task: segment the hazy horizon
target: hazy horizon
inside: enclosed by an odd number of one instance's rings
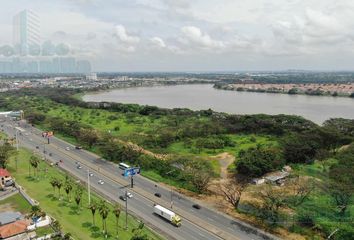
[[[192,2],[185,0],[136,0],[132,1],[112,0],[55,0],[51,1],[35,0],[30,2],[23,0],[16,0],[2,4],[2,9],[6,9],[0,16],[0,46],[13,45],[13,17],[24,9],[30,9],[38,16],[40,24],[40,43],[49,42],[57,45],[64,44],[65,55],[80,59],[90,60],[94,72],[236,72],[259,71],[288,71],[288,69],[298,69],[306,71],[354,71],[354,47],[354,23],[350,20],[354,9],[354,2],[347,0],[336,2],[325,0],[311,0],[307,1],[293,0],[282,1],[276,0],[235,1],[229,0],[197,0]],[[0,61],[8,59],[13,56],[6,57],[0,54]]]

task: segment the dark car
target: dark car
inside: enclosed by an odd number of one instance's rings
[[[155,193],[154,195],[159,198],[161,198],[161,194],[159,193]]]
[[[36,146],[36,149],[39,149],[39,146]]]
[[[118,197],[123,201],[126,201],[127,200],[125,196],[122,195]]]
[[[193,204],[193,206],[192,204],[193,208],[198,209],[198,210],[202,208],[201,207],[199,204]]]
[[[49,156],[52,156],[52,153],[49,153]]]
[[[75,146],[75,149],[79,150],[83,148],[80,146]]]

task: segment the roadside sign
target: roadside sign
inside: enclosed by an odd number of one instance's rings
[[[132,167],[134,168],[129,168],[124,170],[124,177],[133,176],[137,174],[140,174],[140,167]]]

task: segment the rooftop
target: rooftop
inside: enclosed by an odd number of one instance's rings
[[[20,234],[26,232],[29,224],[29,221],[27,220],[20,220],[0,227],[0,239],[3,239]]]
[[[22,214],[19,212],[4,212],[0,213],[0,226],[2,226],[16,221],[22,219]]]
[[[0,177],[7,177],[11,176],[9,172],[5,169],[2,169],[1,167],[0,172]]]

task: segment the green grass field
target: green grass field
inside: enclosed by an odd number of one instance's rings
[[[0,209],[4,208],[11,209],[14,211],[18,211],[25,215],[29,213],[31,210],[31,206],[19,193],[0,201]]]
[[[29,176],[29,159],[31,155],[31,152],[21,149],[18,156],[18,171],[15,170],[15,162],[14,157],[11,158],[9,164],[9,169],[18,184],[24,187],[28,194],[39,202],[41,208],[51,216],[58,220],[62,226],[64,232],[70,232],[75,239],[105,239],[102,235],[102,223],[100,215],[96,212],[96,227],[92,226],[92,216],[90,210],[87,209],[88,203],[87,192],[85,190],[82,196],[82,202],[79,210],[76,205],[72,199],[70,203],[63,189],[62,188],[61,200],[58,199],[58,191],[54,192],[49,182],[53,177],[61,179],[64,181],[65,177],[64,173],[44,162],[40,162],[38,178],[33,176],[33,168]],[[139,225],[139,222],[134,218],[129,215],[128,231],[124,231],[125,221],[125,215],[123,211],[122,212],[119,219],[119,227],[118,231],[119,239],[130,239],[133,235],[131,231]],[[109,234],[109,239],[116,239],[116,219],[112,212],[110,212],[107,222],[107,226]],[[145,227],[142,232],[148,235],[149,239],[160,239],[162,238]],[[100,198],[96,196],[91,197],[98,202]],[[109,209],[113,209],[111,205]],[[47,174],[44,170],[47,169]]]

